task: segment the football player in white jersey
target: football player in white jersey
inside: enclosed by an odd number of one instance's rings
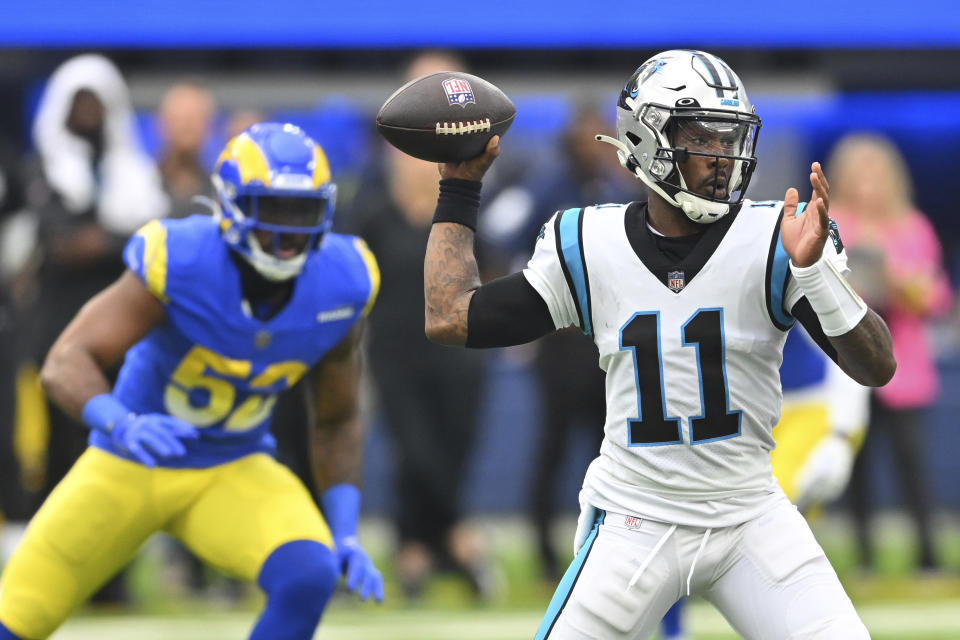
[[[769,459],[782,396],[778,369],[787,332],[798,319],[820,345],[852,378],[865,385],[885,385],[896,368],[887,326],[847,285],[845,253],[828,217],[829,187],[818,162],[811,166],[812,196],[801,205],[796,188],[788,189],[783,201],[751,202],[743,197],[757,161],[754,152],[760,123],[737,76],[721,59],[702,51],[676,50],[655,55],[631,75],[619,98],[617,139],[598,136],[616,147],[622,165],[646,184],[648,200],[559,211],[542,230],[526,270],[481,285],[473,245],[482,176],[499,153],[499,138],[492,138],[484,154],[464,163],[440,165],[440,195],[425,258],[426,332],[432,340],[455,346],[488,347],[522,343],[573,324],[594,338],[606,376],[607,412],[603,443],[584,480],[575,559],[559,585],[536,639],[646,639],[678,597],[697,593],[714,604],[741,635],[747,639],[826,638],[860,639],[870,637],[805,521],[774,480]]]
[[[783,396],[780,420],[773,430],[776,446],[771,455],[772,470],[780,486],[793,504],[811,520],[820,514],[822,506],[838,498],[849,482],[855,457],[866,433],[869,411],[869,389],[850,379],[813,341],[801,326],[788,333],[783,349],[783,360],[780,371]],[[668,611],[661,624],[662,640],[680,640],[690,637],[684,633],[683,606],[686,600],[682,599]]]

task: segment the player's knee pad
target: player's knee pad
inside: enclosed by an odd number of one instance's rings
[[[339,578],[339,568],[335,553],[329,548],[318,542],[310,540],[300,540],[284,544],[273,551],[264,564],[259,575],[258,582],[267,595],[271,606],[280,605],[297,611],[314,613],[319,616],[333,592]]]

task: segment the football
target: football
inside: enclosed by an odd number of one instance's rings
[[[379,111],[375,121],[378,131],[393,146],[414,157],[433,162],[459,162],[479,155],[494,135],[503,135],[513,122],[516,111],[512,101],[498,88],[480,77],[460,72],[438,72],[417,78],[404,85],[389,97]]]

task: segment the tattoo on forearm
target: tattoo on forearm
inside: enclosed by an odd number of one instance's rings
[[[892,340],[886,324],[874,311],[870,310],[860,323],[851,331],[843,335],[830,338],[831,342],[837,350],[841,367],[850,376],[863,384],[882,385],[889,379],[895,366],[892,353]]]
[[[471,297],[480,284],[479,272],[474,250],[474,232],[466,226],[454,223],[436,223],[432,227],[428,242],[424,266],[424,289],[427,332],[431,338],[444,344],[465,345],[467,336],[467,316]]]

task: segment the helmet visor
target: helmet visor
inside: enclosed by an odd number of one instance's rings
[[[288,259],[316,246],[322,235],[329,225],[330,200],[324,198],[281,196],[240,196],[237,201],[238,206],[251,223],[252,230],[257,242],[264,251],[279,259]]]
[[[313,198],[266,196],[247,196],[238,198],[238,204],[245,215],[249,218],[265,226],[288,227],[299,230],[308,230],[321,224],[328,208],[328,200],[321,198]]]
[[[753,156],[756,137],[756,125],[733,118],[718,119],[710,117],[687,116],[675,118],[671,141],[674,148],[684,147],[690,152],[698,152],[712,155],[733,156]]]

